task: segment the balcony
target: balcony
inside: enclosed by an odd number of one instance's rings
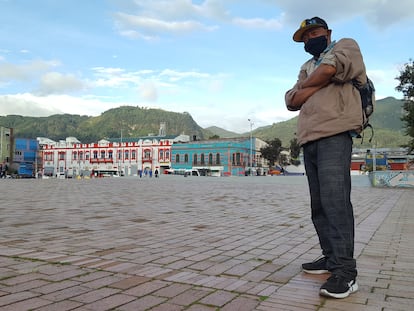
[[[113,158],[92,158],[88,161],[92,164],[92,163],[96,164],[103,163],[113,163]]]

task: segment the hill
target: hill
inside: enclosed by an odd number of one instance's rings
[[[234,132],[228,131],[219,127],[215,126],[212,126],[205,129],[206,130],[210,132],[214,135],[216,135],[222,138],[229,138],[240,137],[243,135]]]
[[[195,122],[189,113],[180,113],[170,112],[159,109],[145,109],[137,107],[128,106],[124,106],[106,111],[99,116],[93,117],[65,114],[46,117],[25,117],[16,115],[0,116],[0,125],[14,129],[14,136],[27,138],[46,137],[55,140],[65,139],[67,137],[74,136],[84,143],[88,143],[97,141],[103,138],[128,137],[137,137],[146,136],[149,134],[158,135],[161,122],[166,122],[167,128],[167,134],[177,135],[183,133],[191,136],[195,135],[200,138],[208,137],[212,135],[210,132],[203,129]]]

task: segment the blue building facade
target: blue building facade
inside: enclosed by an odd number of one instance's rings
[[[17,170],[17,174],[22,177],[34,177],[36,173],[37,163],[38,159],[37,155],[39,148],[38,143],[36,139],[16,138],[14,142],[13,168]]]
[[[171,166],[173,170],[186,170],[197,169],[202,175],[221,176],[244,176],[249,171],[249,167],[263,167],[260,154],[260,149],[267,144],[259,139],[253,137],[252,139],[248,138],[239,138],[193,141],[185,143],[175,143],[172,147],[172,151]]]

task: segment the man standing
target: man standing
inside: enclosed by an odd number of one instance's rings
[[[297,82],[292,89],[286,92],[285,99],[287,108],[292,111],[300,110],[297,128],[298,143],[303,147],[305,167],[310,191],[312,220],[318,235],[323,257],[316,261],[302,264],[303,272],[316,274],[331,273],[330,277],[320,288],[321,295],[337,298],[344,298],[358,290],[356,262],[354,258],[354,218],[351,200],[351,184],[350,171],[352,147],[352,136],[361,131],[363,121],[359,91],[351,83],[355,79],[362,84],[366,82],[366,74],[364,62],[358,44],[352,39],[342,39],[337,42],[331,40],[331,31],[325,21],[317,16],[303,21],[293,36],[295,42],[304,42],[305,51],[314,56],[301,66]]]

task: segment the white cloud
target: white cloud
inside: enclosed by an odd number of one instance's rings
[[[0,115],[8,115],[13,114],[27,116],[38,117],[49,116],[49,115],[62,113],[62,111],[54,107],[47,105],[42,105],[37,102],[35,97],[30,94],[20,94],[16,95],[6,95],[0,96]]]
[[[36,92],[41,95],[58,94],[65,94],[69,93],[78,92],[85,90],[87,86],[86,83],[71,74],[62,74],[58,72],[48,72],[41,77],[39,86]]]
[[[324,0],[314,1],[292,0],[261,0],[275,5],[283,10],[285,14],[285,20],[291,24],[298,26],[303,19],[315,16],[319,16],[329,21],[343,21],[348,20],[353,17],[361,17],[374,27],[380,29],[384,29],[394,24],[410,19],[414,18],[414,6],[412,0],[401,0],[397,3],[393,0],[358,0],[338,1]]]
[[[156,84],[152,81],[147,81],[143,83],[142,83],[139,88],[139,92],[142,98],[146,101],[152,102],[156,102],[158,98],[158,94]]]
[[[248,18],[231,15],[229,11],[225,6],[228,1],[209,0],[203,1],[198,5],[189,0],[174,0],[160,1],[136,0],[132,3],[135,5],[132,13],[118,12],[113,15],[116,27],[119,29],[119,33],[123,36],[135,39],[156,40],[163,34],[179,34],[197,31],[213,31],[219,28],[219,23],[231,23],[237,26],[245,28],[279,30],[282,26],[280,21],[272,18],[268,19],[253,17]]]
[[[331,23],[335,21],[340,22],[355,17],[363,17],[367,23],[378,29],[383,29],[414,17],[414,6],[411,0],[400,0],[396,6],[395,1],[387,0],[350,0],[341,2],[326,0],[313,1],[293,0],[260,0],[280,14],[280,19],[270,18],[259,18],[255,16],[238,16],[232,13],[230,9],[233,1],[204,0],[197,4],[190,0],[136,0],[130,3],[126,14],[126,8],[113,15],[115,23],[119,29],[120,34],[132,38],[150,40],[159,39],[162,34],[174,34],[198,31],[205,31],[218,30],[220,23],[230,23],[239,27],[254,29],[280,30],[285,22],[295,26],[306,17],[321,16]]]
[[[282,23],[278,20],[274,19],[252,18],[248,19],[244,18],[234,18],[233,20],[233,24],[246,28],[257,29],[279,30],[282,28]]]
[[[396,98],[403,98],[402,93],[396,92],[395,88],[398,84],[396,78],[398,74],[398,68],[391,68],[389,69],[384,69],[368,70],[367,74],[373,82],[376,89],[376,93],[375,95],[377,99],[381,99],[387,97],[392,96]]]
[[[206,79],[211,77],[211,75],[207,73],[202,73],[194,71],[186,71],[188,72],[181,71],[177,71],[169,69],[166,69],[161,72],[159,76],[162,77],[167,77],[168,80],[174,82],[184,79],[190,78],[201,79]]]
[[[121,13],[116,13],[114,16],[120,34],[133,39],[157,40],[160,34],[181,34],[196,31],[211,31],[216,29],[218,27],[206,25],[200,22],[193,20],[169,21],[151,17]]]
[[[8,81],[12,80],[25,81],[37,76],[37,75],[50,69],[59,66],[61,62],[54,60],[47,61],[41,60],[31,60],[33,61],[26,62],[22,64],[17,64],[6,62],[0,63],[0,81]]]
[[[21,94],[7,95],[0,96],[0,115],[11,114],[40,117],[38,116],[48,116],[53,114],[62,113],[96,116],[109,109],[127,105],[130,106],[137,106],[137,103],[115,101],[105,98],[99,98],[91,96],[83,97],[77,97],[66,95],[59,95],[39,96],[28,93]]]

